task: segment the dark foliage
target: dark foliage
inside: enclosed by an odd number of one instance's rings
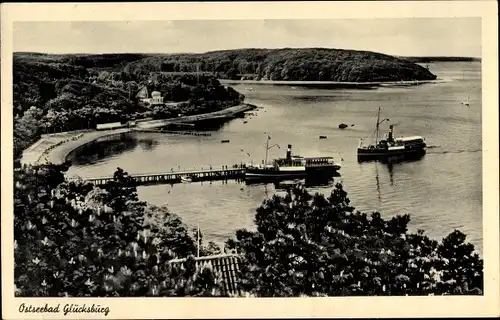
[[[146,55],[134,54],[78,55],[51,55],[27,53],[14,54],[13,68],[14,136],[14,155],[17,159],[26,147],[38,140],[41,134],[95,128],[98,123],[121,122],[145,117],[162,118],[176,117],[180,113],[188,115],[217,111],[242,103],[244,97],[231,88],[225,88],[211,75],[166,74],[148,66]],[[145,85],[149,92],[160,91],[166,102],[179,103],[153,107],[148,107],[140,103],[134,96]]]
[[[329,81],[350,82],[432,80],[437,78],[426,69],[409,61],[391,56],[373,52],[363,51],[317,48],[292,49],[286,48],[284,49],[247,49],[216,51],[202,54],[180,54],[168,56],[162,59],[162,64],[170,70],[177,71],[187,71],[194,72],[197,63],[202,71],[215,73],[223,78],[236,79],[244,78],[259,80]]]
[[[70,164],[60,166],[46,165],[15,170],[14,199],[15,281],[17,296],[218,296],[223,295],[221,278],[209,268],[198,269],[193,266],[197,234],[187,229],[180,219],[165,208],[149,206],[139,200],[130,176],[118,167],[113,180],[102,189],[81,181],[66,182],[63,173]],[[312,195],[300,186],[289,190],[285,197],[275,196],[265,201],[257,210],[255,219],[257,231],[238,230],[235,239],[227,241],[227,249],[236,249],[241,257],[240,287],[254,296],[411,295],[448,294],[483,294],[483,262],[461,231],[455,230],[439,242],[428,238],[422,229],[414,234],[408,232],[409,215],[397,216],[385,221],[377,211],[370,215],[355,211],[341,185],[337,185],[328,199],[318,194]],[[221,249],[210,243],[200,249],[202,255],[217,254]],[[166,261],[180,257],[188,257],[182,267],[176,267]]]
[[[148,207],[142,202],[138,201],[135,187],[130,184],[129,176],[119,168],[114,174],[115,179],[103,190],[81,181],[71,182],[65,181],[63,173],[68,167],[47,165],[15,171],[14,200],[14,231],[15,247],[14,268],[16,296],[29,297],[87,296],[98,297],[133,296],[222,296],[222,283],[220,277],[207,268],[197,269],[189,268],[189,258],[184,266],[175,266],[169,263],[170,259],[192,255],[195,250],[195,242],[179,218],[171,214],[164,208]]]
[[[416,234],[407,233],[407,227],[410,220],[408,215],[394,217],[385,221],[377,211],[369,215],[354,210],[342,186],[338,184],[328,199],[319,194],[311,195],[301,187],[294,188],[284,197],[277,196],[265,201],[257,211],[256,218],[257,232],[239,230],[236,234],[236,239],[228,241],[228,247],[236,249],[243,257],[241,278],[244,289],[257,296],[284,296],[392,295],[469,294],[482,294],[483,284],[483,262],[475,252],[473,245],[465,242],[465,235],[456,229],[439,243],[424,236],[422,229]]]

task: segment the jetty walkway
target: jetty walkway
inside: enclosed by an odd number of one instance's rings
[[[224,166],[219,169],[213,168],[205,170],[196,170],[174,171],[159,173],[135,174],[128,175],[133,178],[137,185],[159,184],[162,183],[170,184],[181,183],[188,177],[193,182],[208,181],[237,179],[243,179],[245,176],[245,169],[244,165],[235,165],[231,166]],[[110,181],[113,181],[113,176],[104,176],[102,177],[87,177],[83,178],[77,177],[69,177],[68,181],[82,180],[93,183],[95,186],[103,185]]]

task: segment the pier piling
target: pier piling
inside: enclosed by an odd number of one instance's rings
[[[172,171],[174,170],[172,168],[170,172],[160,173],[136,174],[129,175],[135,180],[136,185],[143,185],[155,183],[164,183],[173,184],[182,182],[181,177],[187,177],[191,178],[193,182],[236,179],[235,180],[244,178],[245,174],[245,170],[243,166],[239,165],[234,165],[230,168],[224,166],[219,170],[215,170],[211,167],[207,170]],[[111,176],[107,177],[92,177],[84,178],[84,180],[92,183],[95,185],[105,185],[108,181],[113,181],[114,177]]]

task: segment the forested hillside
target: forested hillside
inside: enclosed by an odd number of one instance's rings
[[[161,71],[175,72],[196,70],[196,63],[201,71],[215,72],[222,78],[235,79],[270,80],[313,81],[361,82],[390,81],[433,80],[436,76],[423,67],[406,60],[375,52],[320,48],[288,49],[246,49],[217,51],[200,54],[180,54],[168,56],[161,61]]]
[[[130,54],[86,55],[50,55],[27,53],[14,54],[13,69],[14,145],[15,157],[19,156],[21,151],[38,139],[40,134],[80,129],[93,128],[99,123],[128,120],[147,117],[166,118],[176,116],[180,113],[187,115],[217,111],[239,104],[245,97],[229,87],[222,86],[217,79],[210,75],[195,75],[183,73],[169,74],[143,68],[134,72],[129,72],[128,64],[139,59],[144,59],[144,55]],[[147,86],[149,92],[160,91],[166,102],[178,102],[180,103],[151,107],[143,106],[135,97],[142,86]]]

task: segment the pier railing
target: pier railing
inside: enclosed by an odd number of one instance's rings
[[[213,168],[204,170],[192,170],[174,171],[159,173],[131,174],[129,176],[133,178],[137,185],[160,183],[180,183],[189,179],[194,182],[201,181],[221,180],[238,179],[244,178],[245,174],[245,168],[241,165],[233,165],[232,167],[224,166],[220,169]],[[103,185],[110,181],[114,180],[114,176],[103,176],[101,177],[71,177],[67,179],[72,181],[81,179],[92,183],[95,185]]]

